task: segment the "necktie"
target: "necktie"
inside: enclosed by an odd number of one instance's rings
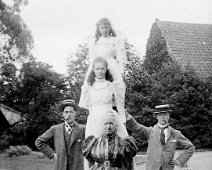
[[[68,134],[70,135],[73,127],[73,123],[71,126],[66,122],[65,123],[65,127]]]
[[[163,145],[165,144],[165,132],[164,134],[165,127],[161,128],[160,140]]]

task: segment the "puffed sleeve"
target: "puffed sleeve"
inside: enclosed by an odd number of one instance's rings
[[[124,39],[119,37],[116,37],[115,41],[116,51],[116,56],[120,69],[121,73],[123,73],[125,64],[127,63],[126,50],[124,44]]]
[[[86,109],[90,109],[91,108],[91,104],[89,92],[89,85],[87,83],[83,83],[85,84],[81,87],[81,94],[79,103],[79,107],[85,108]]]
[[[124,83],[125,82],[117,81],[113,81],[111,84],[111,88],[113,92],[114,96],[115,104],[117,108],[118,112],[119,116],[120,114],[121,121],[122,123],[126,123],[125,109],[124,107],[125,95],[126,87]]]
[[[83,156],[87,159],[92,159],[90,153],[91,155],[91,151],[97,140],[94,136],[88,136],[82,143],[82,150]]]
[[[127,169],[132,169],[133,162],[133,158],[137,153],[138,149],[136,145],[135,139],[132,137],[127,137],[122,141],[124,141],[123,144],[124,145],[123,150],[123,161],[124,159],[123,163],[124,165]]]

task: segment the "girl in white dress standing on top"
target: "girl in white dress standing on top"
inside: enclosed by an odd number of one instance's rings
[[[124,70],[124,66],[127,62],[126,52],[123,39],[119,37],[117,37],[114,31],[111,26],[110,20],[106,18],[102,18],[97,22],[96,27],[97,27],[95,35],[95,39],[92,39],[89,43],[89,51],[88,55],[89,61],[89,67],[85,80],[86,81],[88,74],[91,72],[92,68],[91,64],[93,60],[97,57],[102,57],[106,59],[108,63],[108,68],[112,75],[115,81],[123,81],[122,78],[122,74]]]

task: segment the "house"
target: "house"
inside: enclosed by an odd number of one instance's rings
[[[160,62],[175,61],[183,67],[188,65],[191,66],[200,77],[207,77],[212,75],[212,24],[203,24],[183,23],[177,22],[161,21],[157,18],[152,26],[149,38],[147,44],[146,60],[149,65],[154,64],[160,66]],[[156,50],[152,48],[158,48]]]
[[[0,104],[0,126],[1,124],[0,128],[0,132],[2,132],[8,128],[9,126],[14,124],[20,121],[21,119],[21,113],[9,107],[2,104]]]

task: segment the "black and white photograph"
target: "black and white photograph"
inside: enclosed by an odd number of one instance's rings
[[[212,170],[212,0],[206,0],[0,0],[0,170]]]

